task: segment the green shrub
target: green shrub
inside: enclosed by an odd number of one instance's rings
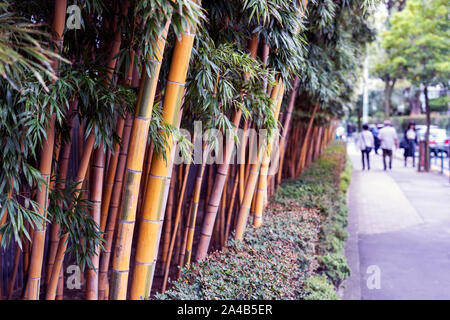
[[[444,96],[433,99],[430,99],[429,103],[431,111],[440,112],[444,112],[448,110],[449,108],[450,100],[450,96]]]
[[[305,281],[305,291],[308,293],[304,300],[338,300],[338,297],[335,291],[335,287],[331,284],[325,276],[321,275],[315,275]]]
[[[188,268],[184,268],[181,276],[166,293],[157,295],[158,299],[337,299],[335,289],[350,273],[343,254],[344,245],[348,235],[345,229],[347,224],[347,212],[345,196],[338,186],[343,181],[348,184],[350,180],[351,170],[348,166],[344,169],[346,162],[346,148],[342,142],[334,142],[324,152],[321,158],[317,159],[298,179],[288,181],[280,187],[264,214],[264,225],[256,230],[249,223],[243,242],[229,241],[227,248],[219,252],[212,253],[202,262],[193,264]]]
[[[352,166],[350,161],[348,159],[346,165],[346,166],[344,171],[342,172],[340,176],[340,180],[339,187],[341,192],[345,194],[347,191],[350,183],[352,172]]]
[[[343,280],[347,278],[350,274],[350,270],[346,261],[346,258],[341,250],[334,252],[325,254],[324,256],[320,257],[321,268],[324,274],[328,276],[328,277],[336,287],[340,285]]]
[[[311,275],[309,269],[316,269],[318,265],[311,267],[314,263],[314,246],[311,242],[317,241],[316,227],[320,222],[317,214],[299,207],[283,208],[281,213],[273,209],[266,213],[264,227],[256,229],[249,225],[244,241],[240,242],[230,241],[227,248],[221,251],[210,254],[207,259],[198,264],[193,264],[190,269],[184,268],[181,278],[173,283],[174,287],[163,295],[158,295],[157,298],[164,299],[301,299],[305,294],[302,285],[303,281]],[[303,234],[298,235],[301,229]]]

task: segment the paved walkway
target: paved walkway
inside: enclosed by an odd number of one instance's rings
[[[371,153],[372,171],[361,171],[361,155],[350,142],[348,152],[354,167],[352,179],[348,194],[349,210],[349,224],[348,228],[350,235],[346,247],[346,255],[353,274],[345,283],[343,299],[450,299],[450,185],[447,177],[434,173],[419,173],[410,167],[404,169],[402,161],[394,160],[392,171],[382,171],[382,158]]]

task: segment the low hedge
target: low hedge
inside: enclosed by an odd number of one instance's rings
[[[343,248],[347,234],[345,230],[347,213],[344,195],[339,186],[342,181],[349,177],[340,178],[345,165],[345,145],[335,141],[316,162],[297,179],[286,182],[278,191],[264,213],[264,224],[258,230],[249,225],[243,241],[230,240],[226,248],[219,252],[213,252],[203,261],[184,268],[180,277],[165,294],[157,294],[156,299],[337,299],[335,289],[350,273],[343,254]]]

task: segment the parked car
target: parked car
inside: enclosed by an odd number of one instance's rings
[[[430,129],[430,133],[429,144],[430,152],[434,154],[434,156],[438,156],[441,152],[448,156],[449,150],[449,141],[450,139],[445,129],[439,128],[433,125]],[[421,126],[418,129],[418,141],[425,141],[426,126]]]

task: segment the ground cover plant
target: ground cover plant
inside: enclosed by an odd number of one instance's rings
[[[181,276],[166,293],[155,297],[162,299],[338,299],[335,290],[350,273],[343,252],[346,237],[347,211],[344,190],[339,185],[348,184],[350,168],[346,162],[345,145],[334,141],[323,153],[298,179],[289,180],[282,185],[266,209],[263,228],[250,227],[242,241],[230,240],[224,250],[211,253],[205,260],[183,269]]]

